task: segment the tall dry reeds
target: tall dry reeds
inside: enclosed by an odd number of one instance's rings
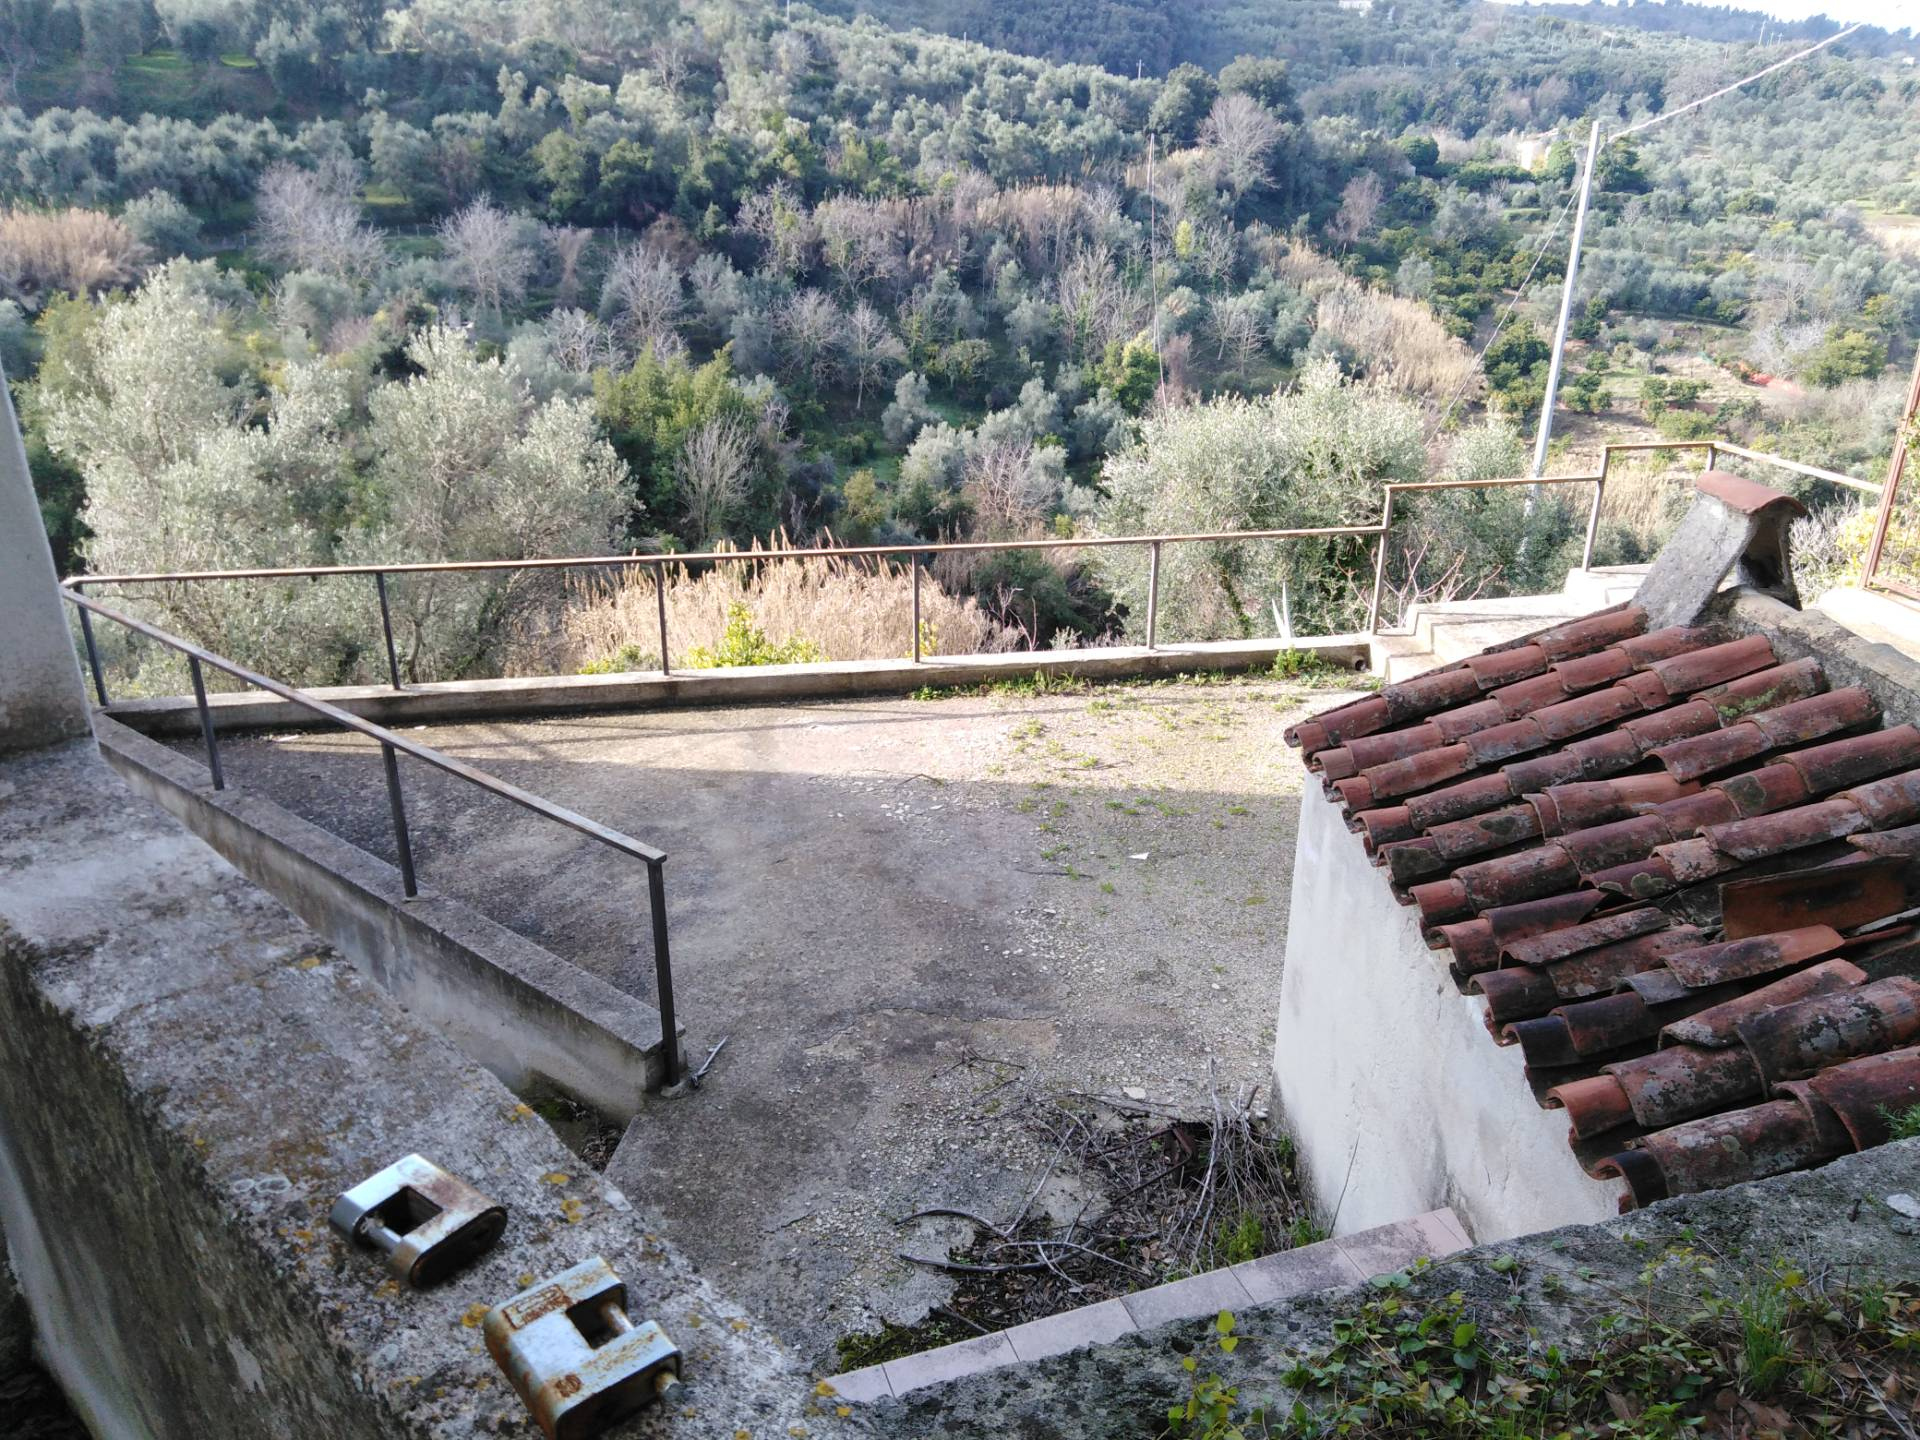
[[[83,295],[134,279],[146,249],[120,219],[102,212],[71,207],[59,212],[16,208],[0,211],[0,286],[28,295],[59,289]]]
[[[693,646],[719,649],[732,606],[744,605],[769,642],[810,641],[832,660],[902,658],[912,653],[912,578],[905,565],[879,558],[798,559],[808,553],[779,534],[764,550],[757,542],[749,553],[766,559],[706,566],[694,575],[679,567],[668,568],[666,589],[669,641],[674,657],[684,656]],[[658,663],[658,620],[652,580],[630,573],[574,583],[557,626],[544,647],[522,646],[514,667],[519,670],[576,671],[585,668],[649,668]],[[953,595],[930,573],[921,582],[922,650],[930,654],[981,653],[1009,648],[1012,638],[971,599]]]

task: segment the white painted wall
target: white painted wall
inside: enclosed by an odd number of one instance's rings
[[[1332,803],[1311,780],[1303,794],[1275,1051],[1275,1090],[1284,1122],[1297,1140],[1319,1212],[1341,1236],[1450,1204],[1481,1244],[1569,1223],[1614,1217],[1621,1186],[1588,1179],[1570,1151],[1565,1112],[1541,1110],[1525,1078],[1519,1048],[1495,1046],[1483,1025],[1482,1002],[1459,994],[1447,971],[1445,952],[1431,951],[1420,938],[1416,909],[1399,905]]]

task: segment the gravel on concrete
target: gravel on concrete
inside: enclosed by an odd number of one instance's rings
[[[987,694],[583,716],[420,728],[409,735],[665,849],[677,1001],[693,1061],[732,1037],[697,1094],[651,1103],[632,1125],[608,1177],[664,1217],[673,1241],[829,1374],[838,1335],[920,1318],[952,1289],[947,1276],[897,1260],[901,1248],[936,1256],[971,1233],[966,1221],[893,1221],[930,1204],[1010,1218],[1040,1177],[1054,1148],[1025,1121],[1022,1092],[1144,1093],[1153,1105],[1200,1108],[1210,1089],[1267,1084],[1302,770],[1280,739],[1292,719],[1344,697],[1269,679],[1140,683],[1061,694]],[[644,872],[634,862],[418,764],[405,765],[405,785],[421,880],[646,998],[653,993]],[[390,860],[392,849],[377,750],[357,737],[299,733],[223,741],[229,783],[254,788]],[[1070,1213],[1086,1198],[1066,1173],[1040,1199]]]

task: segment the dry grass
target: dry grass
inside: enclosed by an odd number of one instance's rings
[[[27,294],[60,289],[82,295],[133,280],[146,249],[120,219],[101,212],[72,207],[58,212],[13,208],[0,213],[0,285]]]
[[[670,572],[666,592],[669,640],[676,657],[697,645],[718,649],[731,606],[744,604],[770,643],[809,640],[833,660],[904,658],[912,653],[912,580],[906,568],[890,562],[840,559],[801,562],[770,559],[765,563],[716,565],[692,576],[680,568]],[[589,665],[642,669],[658,664],[658,618],[652,581],[634,575],[575,583],[547,646],[519,646],[512,668],[519,673],[577,671]],[[981,653],[1009,648],[1012,638],[971,599],[954,596],[929,573],[921,583],[922,647],[927,654]],[[764,552],[756,542],[752,554],[805,554],[780,536]]]
[[[1309,247],[1297,243],[1264,247],[1277,276],[1317,303],[1316,328],[1330,335],[1360,359],[1369,377],[1397,392],[1441,404],[1466,388],[1475,372],[1474,355],[1462,342],[1450,335],[1423,303],[1365,287],[1348,275],[1331,259]]]

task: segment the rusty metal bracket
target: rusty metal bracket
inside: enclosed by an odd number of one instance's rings
[[[407,1156],[343,1194],[331,1209],[330,1225],[349,1240],[385,1251],[392,1275],[419,1289],[437,1284],[469,1260],[491,1248],[506,1227],[506,1210],[476,1189],[418,1154]]]
[[[488,1312],[482,1324],[487,1349],[550,1440],[586,1440],[656,1398],[664,1399],[680,1382],[681,1352],[656,1322],[634,1325],[627,1314],[626,1287],[604,1258],[595,1257],[526,1291]]]
[[[1724,472],[1709,471],[1698,477],[1696,499],[1674,534],[1662,548],[1635,597],[1635,604],[1647,612],[1649,629],[1690,623],[1702,612],[1730,570],[1736,569],[1739,582],[1798,609],[1800,602],[1790,566],[1788,534],[1793,519],[1806,514],[1805,506],[1789,495]]]

